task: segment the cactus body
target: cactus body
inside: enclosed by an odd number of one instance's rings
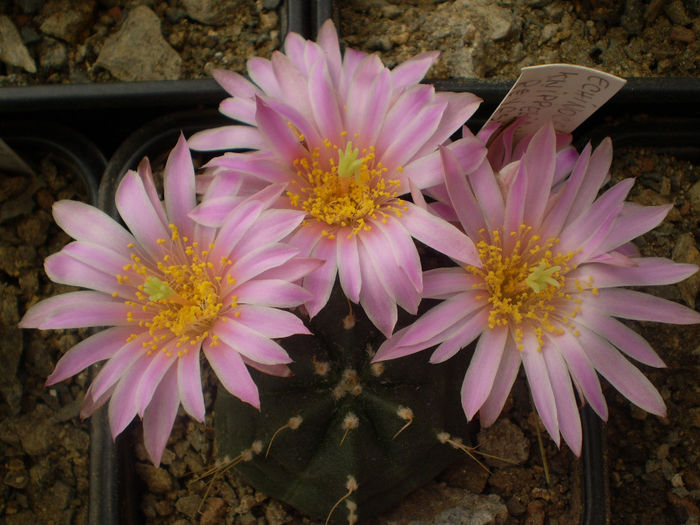
[[[331,522],[348,523],[353,513],[363,519],[397,503],[403,496],[431,479],[458,457],[459,452],[436,439],[439,431],[468,438],[468,427],[459,402],[459,392],[466,364],[459,356],[441,365],[430,365],[425,354],[377,365],[370,365],[371,355],[384,339],[360,311],[354,313],[354,322],[347,318],[350,304],[337,289],[325,309],[308,324],[314,336],[297,336],[281,341],[295,361],[291,366],[294,375],[286,379],[252,372],[260,390],[261,412],[219,389],[216,405],[216,438],[220,457],[234,458],[256,441],[263,442],[262,452],[238,465],[238,470],[248,482],[268,495],[286,502],[311,516],[325,518],[336,503],[344,498],[353,503],[337,506],[331,518]],[[286,425],[293,416],[301,416],[302,422],[295,430]],[[357,481],[357,489],[348,490],[348,479]],[[355,503],[357,511],[349,511]]]

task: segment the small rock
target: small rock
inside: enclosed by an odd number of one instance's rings
[[[275,9],[279,6],[280,2],[280,0],[262,0],[262,5],[263,9],[271,10]]]
[[[165,12],[165,16],[167,21],[171,24],[175,24],[188,15],[185,10],[178,8],[168,8]]]
[[[68,58],[66,46],[60,41],[50,38],[45,38],[40,45],[39,54],[39,62],[41,67],[46,69],[59,70],[64,68],[68,63]]]
[[[510,464],[522,464],[528,459],[530,445],[529,441],[519,427],[507,419],[501,419],[492,426],[481,430],[478,435],[478,441],[480,445],[480,452],[501,458],[506,462],[500,460],[488,457],[485,458],[486,463],[493,466],[504,466]]]
[[[529,525],[543,525],[545,521],[546,513],[545,515],[544,502],[537,499],[530,502],[527,506],[527,513],[524,524]]]
[[[168,45],[161,33],[161,26],[159,18],[152,10],[145,6],[138,6],[130,10],[119,31],[107,38],[98,57],[96,64],[108,70],[118,79],[128,81],[151,80],[174,80],[179,78],[182,63],[182,59],[174,49]]]
[[[24,489],[27,485],[29,481],[29,475],[22,460],[18,458],[12,458],[5,466],[7,470],[3,482],[9,486],[18,489]]]
[[[34,61],[29,52],[23,43],[18,31],[10,19],[4,15],[0,15],[0,61],[12,66],[20,67],[30,73],[36,73],[37,69]]]
[[[201,496],[194,494],[183,496],[178,499],[175,504],[177,511],[189,517],[194,517],[196,514],[199,507],[201,500]]]
[[[692,23],[692,19],[688,16],[685,10],[682,0],[673,0],[665,6],[664,11],[668,18],[675,24],[682,25],[686,25]]]
[[[38,405],[33,411],[21,417],[16,427],[24,451],[31,456],[40,456],[45,454],[49,451],[56,441],[58,437],[57,427],[51,410],[44,405]]]
[[[136,471],[141,479],[145,482],[150,492],[157,494],[163,494],[168,492],[172,486],[172,480],[170,474],[165,470],[149,464],[137,463],[136,466]]]
[[[86,0],[79,2],[75,2],[71,0],[50,0],[44,6],[41,11],[41,16],[43,20],[39,28],[44,33],[71,43],[76,43],[82,39],[84,33],[92,23],[95,6],[94,0]]]
[[[404,12],[404,8],[397,5],[389,4],[381,7],[381,12],[383,17],[386,18],[392,19],[396,18]]]
[[[651,0],[646,9],[644,16],[644,18],[647,23],[653,22],[657,18],[664,6],[667,0]]]
[[[42,39],[42,35],[31,26],[24,26],[20,28],[20,33],[22,41],[25,45],[29,45],[38,42]]]
[[[216,525],[221,523],[226,510],[225,501],[221,498],[215,497],[211,497],[207,499],[205,511],[202,514],[200,520],[200,525]],[[274,523],[282,523],[280,522],[273,522],[268,517],[268,523],[271,525]]]
[[[669,456],[670,446],[666,443],[664,443],[657,448],[656,454],[658,459],[661,460],[665,459]]]
[[[544,42],[549,40],[556,35],[559,29],[558,24],[551,23],[545,25],[542,30],[541,37]]]
[[[681,263],[700,264],[700,252],[697,248],[694,236],[691,232],[687,232],[678,236],[672,254],[672,259],[677,262]],[[683,299],[691,308],[695,308],[697,294],[700,290],[700,275],[697,273],[677,284]]]
[[[491,32],[490,37],[493,41],[497,41],[504,40],[512,35],[513,29],[513,25],[511,21],[504,18],[496,17],[492,17],[490,20]]]
[[[388,35],[371,36],[367,41],[366,46],[369,51],[389,51],[393,47],[393,43]]]
[[[643,12],[643,8],[641,0],[628,0],[625,4],[624,11],[620,19],[620,25],[626,29],[631,35],[637,35],[641,33],[644,27]]]
[[[247,0],[233,0],[226,2],[222,2],[219,0],[182,0],[188,16],[193,19],[204,24],[217,25],[222,25],[228,22],[232,15],[244,8],[244,4]]]
[[[670,39],[676,41],[686,43],[691,43],[695,41],[696,37],[694,31],[690,29],[680,25],[675,25],[671,28],[670,35]]]
[[[499,523],[504,523],[508,516],[508,509],[499,496],[495,494],[485,495],[477,495],[469,494],[460,502],[459,506],[447,509],[436,516],[430,523],[434,525],[451,525],[458,524],[481,525],[489,525]]]

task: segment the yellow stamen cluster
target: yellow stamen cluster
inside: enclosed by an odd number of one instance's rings
[[[388,169],[376,160],[374,147],[365,148],[361,151],[353,146],[352,141],[345,142],[345,150],[325,139],[323,152],[320,148],[314,148],[308,156],[294,161],[297,178],[293,180],[287,195],[292,205],[305,211],[314,218],[327,224],[329,228],[323,234],[333,239],[336,228],[349,226],[352,230],[350,236],[372,228],[367,222],[367,218],[386,220],[388,212],[400,217],[406,206],[397,196],[401,194],[401,186],[398,179],[389,178]]]
[[[522,224],[516,232],[509,232],[509,239],[505,243],[501,231],[493,231],[489,240],[480,240],[476,245],[483,267],[466,266],[467,271],[482,278],[482,282],[473,286],[487,292],[491,308],[488,322],[491,329],[501,326],[508,326],[522,351],[523,325],[527,323],[527,329],[532,330],[537,339],[539,350],[544,345],[544,333],[557,334],[563,333],[561,326],[571,324],[567,317],[574,317],[580,310],[580,299],[566,290],[566,274],[576,267],[568,265],[576,252],[560,253],[555,249],[560,240],[554,237],[544,241],[528,226]],[[573,312],[560,311],[563,304],[575,304]],[[584,291],[583,287],[576,281],[577,290]]]
[[[188,352],[191,347],[196,347],[210,335],[209,330],[224,306],[221,296],[221,276],[213,274],[214,264],[207,259],[214,246],[210,244],[206,249],[179,233],[177,227],[171,224],[171,239],[158,239],[158,244],[169,244],[168,252],[156,264],[157,270],[144,264],[136,253],[131,255],[132,263],[124,266],[125,275],[116,275],[119,284],[142,279],[143,283],[137,286],[136,299],[125,303],[135,308],[126,315],[128,320],[148,329],[150,338],[142,343],[150,355],[154,351],[165,350],[170,357],[171,350],[176,349],[178,357]],[[221,264],[230,267],[232,260],[223,258]],[[217,337],[212,335],[212,344],[217,344]],[[164,345],[172,340],[175,336],[175,344]],[[227,283],[234,280],[227,274]],[[135,333],[129,339],[135,339]]]

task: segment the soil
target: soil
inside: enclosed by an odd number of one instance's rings
[[[391,66],[418,52],[439,49],[443,52],[428,77],[514,78],[521,67],[545,62],[572,62],[627,76],[697,76],[700,63],[700,6],[693,0],[578,0],[574,2],[538,0],[475,1],[471,10],[463,0],[344,1],[338,12],[343,43],[379,54]],[[0,173],[0,399],[0,523],[87,523],[87,426],[76,417],[88,380],[86,373],[47,389],[42,385],[59,356],[85,335],[78,331],[20,332],[14,326],[28,306],[40,298],[63,292],[68,288],[50,283],[41,269],[41,260],[69,241],[50,220],[50,203],[57,198],[84,198],[73,181],[49,158],[38,159],[40,179]],[[700,388],[697,381],[700,355],[698,327],[681,327],[647,323],[632,323],[652,344],[669,368],[656,370],[639,366],[662,393],[669,409],[666,419],[645,414],[608,387],[606,391],[611,417],[605,428],[612,523],[696,524],[700,518]],[[40,28],[50,13],[42,1],[0,0],[0,15],[8,15],[37,66],[36,74],[0,61],[0,86],[54,83],[109,82],[119,79],[96,61],[107,38],[117,32],[130,7],[146,4],[159,18],[163,37],[182,59],[179,78],[205,78],[215,66],[244,72],[247,57],[268,56],[279,43],[278,1],[237,2],[239,9],[222,17],[218,26],[194,21],[184,0],[154,1],[103,0],[87,2],[92,7],[85,25],[69,41],[44,33]],[[527,401],[526,386],[521,377],[500,422],[477,437],[482,449],[515,461],[518,465],[488,464],[489,474],[468,456],[425,487],[408,496],[402,506],[376,519],[376,523],[425,522],[453,509],[485,508],[493,521],[509,523],[575,523],[581,520],[581,463],[564,447],[559,451],[539,426]],[[203,426],[184,416],[178,418],[160,468],[151,467],[140,444],[135,446],[136,470],[144,488],[141,509],[148,523],[317,523],[244,484],[234,470],[217,461],[213,441],[213,378],[205,371],[208,418]],[[612,180],[633,176],[638,179],[631,198],[645,204],[675,203],[665,222],[637,242],[644,254],[700,263],[696,239],[700,218],[700,169],[697,165],[651,151],[621,150],[616,153]],[[700,280],[697,276],[687,282],[648,291],[694,306]],[[544,457],[539,452],[537,429],[543,435]],[[134,442],[140,443],[139,425],[133,425]],[[550,484],[545,479],[544,464],[549,470]]]

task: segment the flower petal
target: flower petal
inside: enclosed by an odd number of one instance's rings
[[[44,300],[31,307],[20,321],[19,326],[23,328],[37,328],[41,329],[64,328],[78,328],[96,326],[123,326],[127,324],[127,313],[133,309],[121,301],[99,292],[87,291],[77,291],[55,296]]]
[[[133,236],[105,213],[94,207],[78,201],[62,200],[54,203],[52,210],[54,218],[61,229],[76,240],[89,242],[113,249],[115,247],[124,248],[135,241]]]
[[[290,312],[274,308],[255,305],[240,305],[237,310],[240,315],[235,318],[236,322],[240,323],[269,338],[282,338],[297,334],[303,334],[310,335],[310,333],[300,318]]]
[[[336,257],[337,263],[339,280],[344,293],[353,303],[359,303],[359,296],[362,284],[357,242],[357,236],[351,235],[339,234],[337,237],[337,253]]]
[[[298,286],[281,279],[255,279],[247,282],[235,288],[234,293],[237,297],[239,303],[244,304],[245,303],[284,308],[290,308],[298,306],[308,300],[312,297],[311,293]],[[231,299],[227,297],[225,301]]]
[[[171,224],[175,224],[183,235],[192,237],[193,226],[188,214],[196,205],[195,190],[195,178],[192,160],[184,135],[181,133],[175,148],[169,154],[164,171],[164,200],[168,218]]]
[[[132,332],[131,327],[114,327],[99,332],[85,339],[71,348],[61,357],[53,371],[46,381],[47,386],[55,384],[82,371],[97,362],[111,357],[126,344],[127,339]]]
[[[185,411],[199,422],[204,422],[205,408],[202,387],[200,367],[200,350],[195,351],[191,351],[184,353],[178,358],[177,369],[177,394],[182,404]],[[159,394],[156,390],[153,398]],[[167,379],[165,378],[160,382],[162,383]]]
[[[258,389],[250,375],[239,353],[223,343],[215,346],[210,345],[205,342],[203,349],[205,355],[211,367],[226,390],[243,401],[250,404],[259,410],[260,404]]]
[[[602,289],[597,296],[584,295],[584,306],[590,306],[615,317],[637,320],[662,322],[676,324],[695,324],[700,322],[700,313],[671,301],[639,292],[623,289]]]
[[[188,144],[191,149],[199,151],[209,151],[247,149],[260,149],[264,143],[261,134],[255,127],[243,125],[229,125],[208,129],[194,133],[188,140]]]
[[[158,466],[172,429],[179,406],[179,399],[177,391],[177,370],[172,366],[159,384],[149,405],[144,412],[143,421],[144,444],[147,452],[154,465]]]
[[[494,329],[486,330],[479,339],[473,356],[463,382],[461,392],[462,406],[468,419],[471,420],[487,399],[492,388],[504,350],[508,333],[508,327],[499,326]]]
[[[506,342],[498,368],[499,372],[495,377],[488,397],[479,410],[479,419],[482,427],[487,427],[493,424],[497,419],[501,412],[518,374],[520,367],[521,360],[519,351],[516,349],[514,341],[509,337]]]

